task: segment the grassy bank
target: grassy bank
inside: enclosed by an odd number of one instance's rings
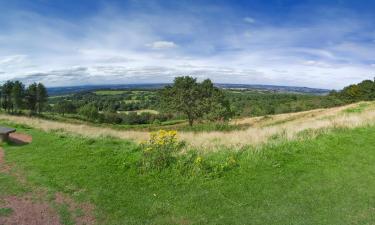
[[[344,106],[327,109],[321,109],[296,113],[283,114],[265,117],[256,117],[237,120],[233,121],[227,125],[207,124],[197,124],[192,128],[180,132],[180,137],[190,146],[206,151],[215,150],[219,146],[225,146],[231,149],[239,149],[246,145],[258,146],[263,144],[277,136],[283,135],[290,140],[298,139],[298,134],[307,130],[320,132],[320,130],[328,130],[340,127],[345,128],[351,128],[369,125],[374,125],[375,117],[375,102],[364,102]],[[71,133],[79,134],[85,136],[95,138],[105,135],[127,140],[133,140],[137,142],[146,140],[149,136],[149,132],[136,130],[122,130],[104,126],[99,127],[89,124],[74,124],[29,117],[0,114],[0,119],[20,123],[47,131],[62,130]],[[174,125],[160,127],[164,129],[176,129]],[[222,131],[208,131],[218,129]]]
[[[33,135],[33,144],[21,146],[4,145],[7,161],[15,164],[17,168],[24,172],[31,183],[47,188],[52,192],[58,191],[66,193],[79,201],[90,201],[95,205],[98,224],[372,224],[375,220],[375,179],[373,179],[375,168],[375,127],[337,130],[329,134],[320,136],[312,140],[288,142],[266,146],[258,152],[250,149],[236,154],[237,166],[217,176],[208,176],[204,172],[189,176],[176,166],[161,172],[140,172],[138,165],[141,155],[137,145],[131,142],[111,138],[91,139],[69,136],[65,134],[18,127],[18,129]],[[211,153],[203,156],[203,160],[220,163],[222,159],[233,154],[224,150],[219,153]]]

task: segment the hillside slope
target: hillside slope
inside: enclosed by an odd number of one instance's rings
[[[336,129],[329,133],[310,139],[266,145],[258,152],[249,150],[240,152],[226,151],[211,153],[203,156],[204,161],[213,162],[220,167],[223,159],[234,156],[237,160],[237,166],[220,174],[216,170],[194,173],[187,171],[179,164],[159,172],[143,172],[139,170],[140,152],[134,143],[111,138],[90,139],[69,135],[59,132],[46,132],[35,129],[18,126],[18,130],[33,136],[33,142],[28,145],[4,145],[6,163],[13,166],[14,176],[25,175],[26,181],[45,190],[54,199],[57,193],[64,193],[79,202],[90,202],[94,207],[95,215],[98,224],[217,224],[333,224],[373,224],[375,220],[374,214],[375,202],[375,126],[370,126],[352,129]],[[66,208],[58,214],[67,221],[63,224],[73,224],[76,211]],[[14,179],[11,186],[8,177],[0,172],[0,191],[15,187]]]
[[[339,107],[324,109],[319,109],[296,113],[291,113],[268,116],[247,118],[230,121],[233,124],[239,124],[249,127],[246,129],[227,132],[180,132],[180,138],[186,141],[190,146],[202,149],[216,149],[222,147],[226,147],[238,149],[244,146],[262,144],[273,138],[280,136],[289,139],[297,138],[300,133],[308,130],[313,135],[331,128],[340,127],[354,127],[375,123],[375,102],[362,102],[353,104]],[[23,124],[48,131],[53,130],[63,130],[70,133],[74,133],[89,137],[111,136],[123,139],[142,141],[146,140],[149,136],[149,132],[137,131],[124,131],[103,127],[97,127],[86,124],[73,124],[54,121],[50,121],[36,118],[23,117],[0,114],[0,119]]]

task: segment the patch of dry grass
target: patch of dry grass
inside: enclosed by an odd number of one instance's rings
[[[297,113],[275,115],[268,119],[258,118],[247,118],[237,121],[239,123],[251,123],[250,127],[246,130],[235,131],[231,132],[206,132],[197,134],[191,133],[184,133],[180,136],[189,143],[197,148],[202,147],[206,149],[214,149],[220,146],[224,146],[236,148],[242,147],[248,145],[258,145],[266,142],[273,137],[278,136],[282,136],[289,140],[297,138],[300,133],[307,130],[312,131],[318,131],[327,130],[331,128],[351,128],[375,123],[375,106],[373,102],[363,112],[355,114],[350,114],[340,113],[347,108],[356,107],[359,103],[327,109],[320,109]]]
[[[78,134],[89,137],[95,137],[93,138],[104,136],[110,136],[137,141],[147,140],[149,133],[140,131],[119,131],[114,129],[102,127],[97,127],[85,124],[76,124],[60,122],[22,116],[14,116],[10,115],[0,114],[0,119],[6,120],[20,124],[23,124],[46,131],[61,130],[68,133]]]
[[[304,131],[309,131],[312,136],[314,131],[319,132],[333,128],[344,127],[348,128],[362,126],[375,123],[375,105],[372,101],[362,112],[349,114],[344,112],[349,108],[358,107],[359,103],[338,107],[326,109],[318,109],[304,112],[274,115],[270,117],[258,117],[235,120],[231,123],[250,125],[248,129],[228,132],[202,132],[198,133],[188,132],[180,132],[179,136],[191,146],[200,149],[215,149],[221,146],[234,148],[238,148],[249,145],[255,146],[266,142],[276,136],[282,136],[287,139],[293,139],[298,138],[300,133]],[[90,137],[110,136],[137,141],[141,141],[146,140],[149,136],[149,132],[137,131],[121,131],[109,128],[101,128],[88,125],[72,124],[33,118],[5,115],[1,114],[0,119],[8,120],[14,122],[24,124],[47,131],[52,130],[62,130],[66,132],[79,134]]]

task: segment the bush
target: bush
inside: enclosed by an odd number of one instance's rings
[[[99,118],[99,113],[95,105],[91,104],[86,104],[88,105],[85,105],[80,108],[79,109],[78,113],[83,116],[90,120],[94,121]]]
[[[142,144],[141,146],[143,150],[143,167],[146,169],[152,169],[161,170],[168,167],[176,161],[176,157],[178,152],[183,148],[184,143],[178,140],[177,135],[177,131],[170,131],[160,130],[156,132],[152,132],[150,136],[150,140]]]

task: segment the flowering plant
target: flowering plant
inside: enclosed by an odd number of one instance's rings
[[[143,151],[143,166],[147,168],[154,168],[159,170],[167,167],[176,160],[176,155],[179,150],[183,147],[183,142],[179,141],[177,131],[173,131],[158,130],[160,131],[150,133],[150,139],[146,142],[141,144]]]

